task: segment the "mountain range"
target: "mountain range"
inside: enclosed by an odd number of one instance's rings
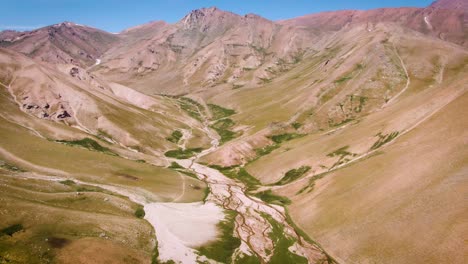
[[[439,0],[424,8],[403,7],[325,12],[274,22],[255,14],[239,15],[213,7],[194,10],[174,24],[156,21],[113,33],[71,22],[65,22],[29,31],[20,32],[8,30],[0,32],[0,213],[5,219],[0,225],[0,263],[172,263],[378,263],[464,263],[466,259],[466,178],[468,174],[467,119],[463,117],[468,109],[468,2],[463,0]],[[193,230],[192,223],[196,223],[200,230]]]

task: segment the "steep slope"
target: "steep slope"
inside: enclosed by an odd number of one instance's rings
[[[114,44],[118,41],[118,38],[112,34],[93,28],[68,22],[58,24],[27,32],[18,32],[8,31],[0,33],[0,47],[5,47],[22,53],[30,57],[43,61],[51,63],[70,63],[84,67],[95,64],[102,54]]]

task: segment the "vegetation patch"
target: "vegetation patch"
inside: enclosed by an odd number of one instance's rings
[[[228,118],[224,118],[217,121],[212,125],[210,127],[216,131],[219,135],[221,139],[220,143],[223,144],[233,139],[238,136],[238,133],[234,132],[230,130],[235,124],[233,120]]]
[[[293,128],[297,130],[298,129],[303,126],[302,125],[302,124],[298,122],[293,122],[295,123],[292,123]]]
[[[289,141],[293,139],[299,138],[305,136],[305,134],[289,133],[286,133],[282,134],[270,136],[269,137],[272,141],[278,144],[280,144],[286,141]]]
[[[170,169],[172,169],[176,171],[184,174],[188,176],[193,178],[198,179],[198,178],[195,173],[192,172],[187,170],[187,169],[183,167],[179,164],[176,162],[172,162],[170,166],[167,167]]]
[[[52,247],[55,248],[62,248],[69,244],[71,241],[69,239],[56,237],[51,237],[47,239],[48,244]]]
[[[205,109],[203,105],[192,99],[185,97],[181,97],[177,99],[182,110],[186,112],[188,115],[197,120],[201,122],[203,121],[202,114],[204,113]]]
[[[134,214],[136,217],[141,219],[144,218],[145,214],[145,212],[142,206],[140,206],[135,210]]]
[[[334,120],[330,119],[328,121],[328,125],[331,127],[339,127],[350,122],[354,120],[354,118],[347,118],[339,122],[335,123]]]
[[[321,249],[324,253],[326,257],[326,261],[322,260],[323,261],[318,263],[320,263],[337,264],[336,260],[331,257],[323,248],[320,244],[315,241],[305,232],[295,224],[290,215],[287,208],[285,208],[285,210],[286,220],[289,225],[294,228],[295,232],[308,242],[316,246]]]
[[[15,224],[10,226],[9,226],[1,230],[0,231],[0,237],[2,237],[4,235],[12,236],[16,233],[23,230],[24,229],[22,225],[23,224]]]
[[[261,264],[260,260],[254,254],[249,256],[250,255],[247,255],[242,253],[240,254],[239,254],[235,261],[232,263],[250,264]]]
[[[173,143],[178,144],[180,140],[183,136],[183,134],[180,130],[176,130],[172,132],[171,136],[167,137],[166,136],[166,141],[167,140]]]
[[[296,239],[289,237],[284,234],[284,230],[283,225],[279,223],[275,220],[269,215],[262,213],[262,217],[263,217],[272,225],[272,229],[269,235],[274,244],[274,251],[269,263],[276,264],[292,263],[301,264],[307,264],[308,260],[301,256],[295,254],[288,250],[296,241]]]
[[[311,178],[309,180],[308,184],[301,189],[295,194],[309,193],[312,191],[315,186],[315,182],[320,179],[324,177],[328,172],[323,172],[325,173],[322,173],[315,175]]]
[[[345,77],[340,78],[334,81],[336,84],[340,84],[349,80],[353,78],[349,76],[345,76]]]
[[[262,156],[270,154],[273,150],[277,149],[281,146],[278,144],[271,144],[273,145],[268,145],[262,148],[255,149],[257,156]]]
[[[351,160],[348,156],[353,157],[357,156],[357,154],[348,151],[349,147],[350,146],[344,146],[326,155],[329,157],[338,157],[338,160],[334,163],[330,169],[345,163]]]
[[[383,134],[379,132],[376,136],[380,137],[379,138],[371,147],[370,150],[374,150],[377,149],[393,140],[394,139],[400,134],[398,133],[400,132],[396,131],[389,134],[383,135]]]
[[[213,120],[217,120],[219,119],[228,117],[235,114],[236,113],[235,110],[226,108],[213,104],[208,104],[209,110],[211,111]]]
[[[259,198],[263,201],[267,203],[280,205],[281,206],[285,206],[291,204],[291,200],[286,197],[282,196],[276,195],[271,191],[273,190],[268,190],[257,193],[255,193],[254,196]]]
[[[76,183],[72,180],[62,180],[64,181],[60,181],[59,183],[69,186],[74,186]]]
[[[170,150],[166,152],[165,151],[165,156],[168,157],[180,159],[187,159],[192,157],[199,153],[204,149],[202,148],[192,148],[182,149],[181,148],[174,150]]]
[[[27,171],[19,167],[8,163],[4,161],[0,160],[0,168],[14,172],[25,172]]]
[[[226,167],[222,167],[217,165],[211,165],[208,167],[210,167],[219,171],[229,178],[234,179],[236,179],[242,182],[247,188],[247,190],[252,190],[257,189],[258,186],[261,185],[260,181],[247,172],[248,171],[244,168],[237,166]]]
[[[290,171],[286,172],[282,179],[275,183],[275,185],[283,185],[291,182],[301,177],[308,172],[311,168],[310,166],[301,166],[300,168],[296,169],[288,170]]]
[[[200,254],[217,261],[223,263],[232,263],[232,256],[234,252],[241,244],[241,240],[234,236],[235,220],[236,215],[237,217],[237,212],[230,210],[225,211],[225,219],[217,225],[218,229],[221,231],[221,235],[219,239],[215,242],[197,249],[200,253]]]
[[[83,138],[85,139],[71,141],[61,140],[57,140],[56,142],[71,146],[75,146],[84,148],[93,151],[101,152],[110,155],[114,156],[118,156],[117,154],[113,152],[109,149],[100,145],[99,143],[94,140],[90,138]]]
[[[174,169],[185,169],[185,168],[176,162],[171,162],[171,165],[167,168]]]

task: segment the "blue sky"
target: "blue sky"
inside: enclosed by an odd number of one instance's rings
[[[240,14],[254,13],[272,20],[276,20],[290,18],[317,12],[347,9],[371,9],[381,7],[399,7],[403,6],[422,7],[429,5],[433,0],[323,0],[319,1],[309,0],[179,0],[53,0],[1,0],[0,30],[8,29],[23,30],[28,30],[65,21],[70,21],[95,27],[111,32],[118,32],[126,28],[155,20],[162,20],[172,23],[177,21],[190,11],[198,8],[216,6],[221,9]]]

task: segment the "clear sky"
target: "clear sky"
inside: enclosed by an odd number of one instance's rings
[[[272,20],[279,20],[317,12],[347,9],[371,9],[381,7],[426,7],[434,0],[306,0],[1,0],[0,30],[9,29],[24,31],[65,21],[69,21],[102,29],[111,32],[118,32],[126,28],[156,20],[162,20],[172,23],[179,20],[190,11],[198,8],[215,6],[221,9],[243,15],[249,13],[254,13]]]

